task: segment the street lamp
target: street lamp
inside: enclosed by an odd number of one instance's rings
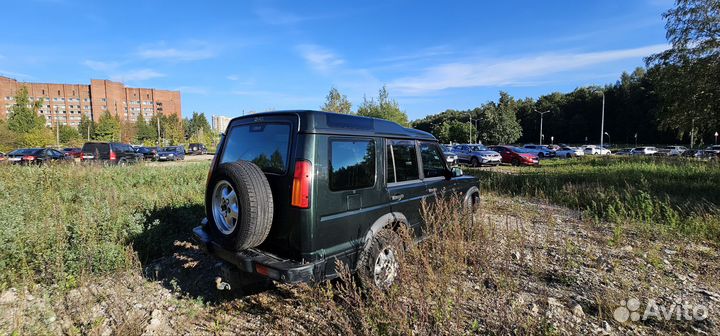
[[[714,135],[715,137],[715,144],[716,146],[718,141],[718,137],[719,133],[716,131]]]
[[[536,110],[535,112],[539,113],[541,117],[540,124],[540,138],[539,145],[542,145],[543,133],[542,134],[543,122],[543,118],[544,114],[552,112],[550,110],[541,112]]]
[[[601,120],[601,132],[600,145],[601,149],[603,147],[604,135],[605,134],[604,129],[604,121],[605,101],[605,95],[603,90],[595,90],[598,91],[602,94],[602,101]]]
[[[553,144],[554,140],[554,136],[551,136],[551,144]]]
[[[605,133],[603,134],[608,136],[608,142],[611,143],[611,139],[609,133],[607,132],[603,132]],[[601,146],[602,148],[602,145]]]

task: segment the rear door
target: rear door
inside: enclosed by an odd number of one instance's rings
[[[388,139],[386,142],[386,166],[387,188],[390,198],[393,212],[397,212],[403,214],[414,231],[417,236],[420,232],[421,215],[420,210],[422,201],[428,194],[425,184],[422,180],[419,161],[418,145],[417,141],[413,140]]]
[[[391,211],[384,185],[379,177],[383,176],[379,158],[383,157],[383,142],[381,138],[347,136],[317,135],[317,149],[315,165],[318,172],[315,182],[315,202],[320,206],[316,207],[319,219],[315,249],[322,249],[325,255],[338,255],[345,251],[352,250],[362,243],[371,225],[379,218]]]

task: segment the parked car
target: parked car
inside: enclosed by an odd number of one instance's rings
[[[583,150],[585,155],[609,155],[613,153],[608,149],[603,147],[602,147],[594,145],[585,145],[581,147]]]
[[[708,147],[704,150],[707,152],[711,152],[715,154],[719,154],[720,156],[720,145],[713,145]]]
[[[522,147],[528,152],[536,154],[540,159],[548,157],[552,157],[556,156],[555,152],[546,146],[544,145],[539,145],[527,144]]]
[[[16,149],[6,154],[7,160],[8,162],[13,163],[17,163],[19,164],[22,159],[23,156],[31,154],[37,148],[23,148],[19,149]]]
[[[502,158],[502,163],[508,163],[517,166],[521,165],[532,166],[539,166],[539,160],[538,156],[534,153],[530,152],[526,149],[513,146],[505,145],[500,145],[498,146],[490,146],[489,149],[499,153]]]
[[[131,146],[127,144],[114,142],[86,142],[82,148],[81,161],[88,163],[89,162],[97,162],[105,164],[111,164],[124,165],[137,163],[142,160],[143,155],[135,152]]]
[[[616,155],[624,156],[629,155],[631,155],[630,151],[631,153],[632,148],[624,148],[619,150],[614,153]]]
[[[437,199],[461,194],[464,206],[471,209],[479,201],[478,178],[463,175],[459,168],[450,169],[443,158],[443,151],[435,138],[429,133],[404,127],[386,120],[315,111],[279,111],[235,118],[231,121],[212,161],[206,191],[206,219],[193,230],[195,238],[205,250],[233,265],[232,269],[261,275],[274,280],[287,283],[323,281],[337,277],[336,261],[343,262],[358,278],[363,286],[385,288],[393,284],[401,266],[398,259],[404,248],[397,229],[404,228],[419,241],[425,232],[420,210],[422,201],[431,202]]]
[[[143,155],[143,159],[146,160],[157,160],[158,154],[157,156],[158,150],[158,148],[141,147],[137,147],[136,149],[135,147],[135,152]]]
[[[199,143],[190,143],[188,147],[188,151],[187,154],[190,155],[204,155],[208,153],[207,147],[203,144]]]
[[[446,162],[447,162],[449,166],[454,166],[458,164],[458,155],[453,152],[449,151],[444,151],[443,154],[445,156]]]
[[[49,148],[31,148],[23,152],[23,154],[19,161],[14,162],[25,165],[43,165],[51,163],[60,163],[67,162],[72,160],[72,158],[68,157],[63,153],[57,150]]]
[[[64,148],[62,151],[65,155],[70,157],[73,158],[80,158],[82,153],[82,152],[81,148]]]
[[[574,157],[583,156],[584,155],[584,151],[580,148],[567,146],[562,146],[564,147],[559,147],[555,151],[555,156],[561,158],[570,158]]]
[[[0,152],[0,163],[6,162],[7,158],[5,154],[6,153]]]
[[[643,147],[638,147],[634,148],[630,151],[630,155],[653,155],[657,153],[658,151],[656,147],[652,147],[647,146]]]
[[[484,165],[497,165],[501,163],[501,158],[500,154],[487,148],[483,145],[477,144],[460,144],[453,146],[453,152],[457,153],[459,163],[468,164],[473,167],[478,167]]]
[[[183,146],[168,146],[170,147],[165,147],[159,150],[157,154],[157,160],[162,161],[168,161],[185,160],[185,150]]]
[[[688,151],[687,147],[681,146],[668,146],[658,149],[658,154],[663,154],[669,156],[681,156],[687,149]]]

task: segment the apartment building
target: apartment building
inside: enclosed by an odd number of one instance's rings
[[[213,115],[212,118],[212,129],[217,132],[220,133],[224,133],[226,130],[229,123],[232,119],[233,118],[223,116],[219,116]]]
[[[0,118],[7,119],[10,109],[15,103],[14,99],[17,93],[24,85],[28,90],[31,101],[43,101],[38,114],[46,118],[48,126],[53,126],[57,124],[77,126],[83,115],[97,122],[104,111],[108,111],[124,120],[135,122],[141,113],[146,121],[156,114],[175,115],[181,119],[181,96],[179,91],[173,91],[142,88],[128,88],[122,83],[105,80],[91,80],[90,85],[80,84],[60,84],[19,82],[14,79],[0,76]]]

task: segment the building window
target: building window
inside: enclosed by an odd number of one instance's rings
[[[43,88],[42,93],[44,95],[45,95],[45,91]]]
[[[101,98],[101,102],[105,102],[108,100],[105,98]]]
[[[61,92],[59,89],[57,92],[58,97],[60,94],[61,96]]]

